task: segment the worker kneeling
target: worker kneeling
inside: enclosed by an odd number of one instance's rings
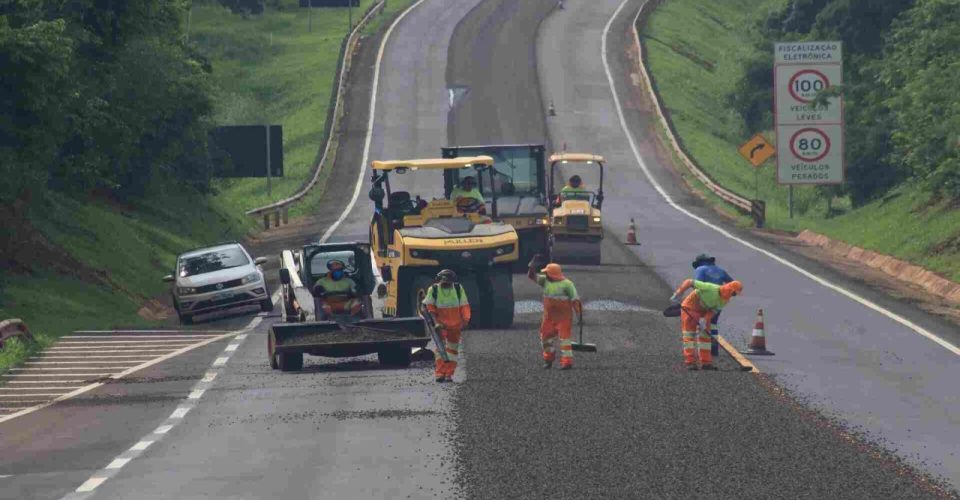
[[[572,329],[573,311],[582,316],[582,305],[573,282],[565,278],[560,265],[555,263],[550,263],[537,274],[535,270],[539,256],[535,256],[528,267],[528,278],[535,282],[543,288],[543,314],[540,332],[543,351],[544,368],[549,370],[556,358],[555,345],[558,336],[560,344],[560,370],[572,369],[573,363],[573,352]]]
[[[426,292],[423,302],[429,313],[433,316],[445,346],[437,346],[438,349],[445,349],[450,361],[445,362],[439,352],[435,352],[435,377],[437,382],[452,381],[457,364],[462,332],[471,319],[471,310],[467,296],[462,286],[456,282],[457,278],[455,271],[445,269],[438,273],[434,284],[430,286]]]
[[[314,287],[314,294],[319,305],[318,318],[329,321],[334,315],[341,315],[360,316],[362,312],[362,304],[357,295],[357,287],[355,281],[345,274],[345,264],[339,260],[332,260],[327,263],[328,273],[318,280]]]
[[[696,370],[696,351],[699,351],[699,361],[703,370],[716,370],[712,363],[711,348],[711,338],[708,330],[712,317],[716,314],[735,296],[742,293],[742,282],[734,281],[721,285],[706,282],[687,279],[680,286],[671,298],[675,304],[688,289],[693,288],[693,292],[684,299],[681,305],[681,329],[683,341],[683,352],[687,369]],[[701,330],[700,325],[701,318],[705,326]]]

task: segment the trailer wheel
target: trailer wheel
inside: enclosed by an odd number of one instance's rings
[[[287,352],[277,353],[278,361],[278,366],[280,370],[285,372],[296,371],[300,371],[303,366],[303,352],[297,352],[293,353]]]
[[[493,328],[508,328],[513,324],[514,318],[514,294],[512,286],[512,274],[509,269],[502,267],[498,267],[493,269],[489,275],[490,292],[487,296],[491,302],[489,307],[490,317],[490,323]]]
[[[378,359],[381,365],[400,367],[406,367],[411,364],[412,358],[411,349],[407,347],[397,347],[395,348],[386,349],[378,352]]]
[[[269,362],[271,369],[278,369],[279,367],[277,356],[275,352],[275,334],[271,331],[268,335],[268,340],[267,347]]]

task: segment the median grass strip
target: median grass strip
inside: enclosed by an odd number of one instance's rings
[[[883,198],[854,209],[847,198],[831,199],[828,206],[827,196],[811,186],[794,188],[794,218],[788,218],[787,187],[776,184],[775,162],[771,160],[759,171],[759,190],[755,183],[755,171],[736,151],[749,137],[741,118],[726,100],[744,69],[742,63],[754,50],[748,32],[757,20],[785,4],[784,0],[693,0],[681,2],[668,0],[656,9],[640,35],[658,92],[686,151],[718,183],[748,198],[753,198],[756,190],[766,203],[768,227],[790,231],[811,230],[845,242],[916,263],[956,281],[960,279],[960,209],[934,200],[919,188],[908,184],[899,187]],[[764,134],[772,142],[772,130]]]

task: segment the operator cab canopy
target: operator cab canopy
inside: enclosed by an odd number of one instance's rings
[[[578,176],[581,180],[580,188],[585,194],[567,194],[562,198],[571,199],[584,199],[589,200],[595,196],[602,196],[603,171],[605,160],[603,156],[583,153],[560,153],[551,155],[549,159],[551,180],[549,189],[552,197],[558,195],[573,176]]]
[[[471,175],[476,180],[476,187],[483,193],[487,187],[482,174],[492,166],[495,160],[489,156],[482,155],[457,158],[372,161],[374,186],[370,193],[370,197],[379,207],[386,195],[389,209],[402,211],[406,214],[416,214],[422,206],[416,202],[416,197],[420,197],[425,202],[439,197],[440,192],[445,199],[450,196],[450,190],[444,188],[443,178],[435,174],[449,170],[458,170],[463,175]],[[406,179],[410,172],[426,172],[438,179],[433,182],[419,182],[414,178]],[[423,186],[437,186],[430,191],[413,195],[403,188],[410,186],[424,187]],[[396,174],[390,177],[386,174]]]

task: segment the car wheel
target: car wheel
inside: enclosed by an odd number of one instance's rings
[[[178,312],[178,316],[181,324],[184,325],[189,325],[193,324],[193,316],[189,314],[183,314]]]
[[[271,299],[267,298],[260,301],[260,307],[261,311],[266,312],[272,312],[274,309],[274,305]]]

